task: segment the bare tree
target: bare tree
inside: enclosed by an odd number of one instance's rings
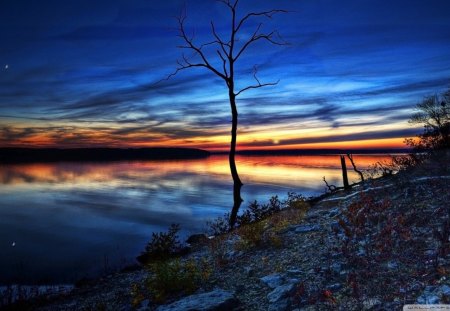
[[[185,29],[186,13],[184,13],[178,18],[179,28],[179,36],[184,42],[179,48],[188,50],[193,54],[188,57],[184,53],[181,59],[177,61],[178,66],[175,72],[168,77],[175,75],[182,70],[196,67],[203,68],[208,70],[224,81],[228,89],[228,94],[232,115],[231,143],[229,153],[229,164],[232,177],[234,183],[233,192],[234,203],[230,219],[230,224],[232,228],[235,222],[236,216],[242,202],[241,193],[242,183],[236,168],[235,159],[237,137],[238,117],[238,112],[236,104],[236,98],[244,92],[252,89],[256,89],[267,86],[275,86],[279,81],[266,83],[262,83],[257,76],[257,69],[255,65],[253,68],[253,77],[256,83],[244,87],[240,89],[236,89],[236,83],[235,64],[248,49],[257,42],[264,41],[270,44],[277,45],[285,45],[286,43],[276,31],[264,32],[262,30],[263,23],[260,22],[254,29],[251,36],[246,40],[242,41],[238,39],[238,35],[245,27],[250,20],[257,19],[271,19],[274,15],[288,12],[284,10],[276,9],[258,12],[250,12],[240,17],[238,16],[237,11],[239,0],[216,0],[226,6],[230,13],[231,23],[230,27],[229,38],[225,39],[219,34],[213,21],[210,24],[212,40],[208,42],[200,43],[195,42],[194,35],[189,35]]]

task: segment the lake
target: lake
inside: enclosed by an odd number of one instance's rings
[[[181,224],[184,236],[205,230],[207,221],[229,212],[232,206],[232,186],[227,157],[217,155],[205,159],[177,161],[144,161],[93,163],[57,163],[0,165],[0,285],[15,283],[20,284],[43,284],[70,283],[84,277],[92,276],[134,263],[134,259],[142,251],[154,231],[165,231],[172,222]],[[244,183],[242,190],[243,203],[241,210],[254,200],[265,202],[274,194],[283,199],[289,191],[310,196],[324,193],[325,186],[322,180],[323,175],[330,184],[342,185],[339,155],[303,156],[237,156],[238,170]],[[389,158],[385,155],[361,155],[354,158],[359,168],[366,168],[371,164]],[[350,181],[357,181],[358,177],[348,164]]]

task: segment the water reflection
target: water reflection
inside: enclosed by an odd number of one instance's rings
[[[222,215],[232,207],[232,183],[226,156],[214,156],[203,160],[139,162],[30,164],[0,166],[0,284],[15,282],[27,283],[36,282],[43,283],[69,281],[112,267],[132,262],[148,240],[152,231],[165,230],[170,223],[180,223],[186,235],[203,229],[206,220]],[[239,172],[244,183],[242,194],[245,206],[252,200],[266,201],[271,195],[285,196],[288,191],[311,195],[323,192],[323,175],[331,183],[339,185],[341,178],[338,156],[281,156],[277,157],[237,157],[237,163]],[[384,158],[377,156],[355,156],[356,163],[362,168]],[[357,175],[350,171],[350,180],[357,180]]]

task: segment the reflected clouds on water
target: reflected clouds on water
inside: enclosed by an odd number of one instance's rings
[[[13,282],[26,283],[38,282],[42,283],[71,282],[78,278],[97,274],[103,270],[133,263],[135,256],[139,254],[154,231],[164,231],[172,223],[180,223],[183,230],[182,236],[206,230],[205,222],[227,213],[232,205],[232,184],[226,156],[213,156],[207,159],[179,161],[89,163],[58,163],[6,165],[0,167],[0,285]],[[245,184],[243,188],[244,207],[253,200],[266,201],[272,195],[285,196],[289,190],[309,196],[323,192],[323,175],[331,183],[340,184],[339,156],[285,156],[280,157],[238,157],[238,168]],[[363,168],[377,161],[381,157],[361,156],[356,160]],[[356,174],[349,177],[357,180]]]

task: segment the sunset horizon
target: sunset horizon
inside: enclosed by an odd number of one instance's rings
[[[187,147],[211,150],[225,150],[229,147],[231,114],[227,88],[219,78],[201,68],[179,72],[174,76],[170,76],[177,68],[183,49],[176,48],[182,43],[177,35],[177,21],[174,17],[182,11],[183,1],[179,0],[155,4],[141,2],[130,8],[116,0],[108,10],[102,10],[102,4],[97,2],[90,4],[95,9],[97,21],[92,20],[86,3],[75,4],[69,12],[63,3],[48,7],[30,3],[32,9],[21,12],[19,3],[9,2],[0,13],[0,37],[5,48],[0,51],[0,146],[45,147]],[[308,2],[294,3],[286,1],[258,3],[240,3],[240,10],[288,9],[288,13],[265,20],[263,30],[273,28],[287,44],[271,47],[265,42],[256,42],[236,63],[236,90],[256,83],[252,72],[256,69],[260,83],[279,82],[260,89],[251,89],[235,98],[239,113],[237,149],[348,148],[404,148],[403,138],[416,136],[422,128],[407,124],[415,106],[428,96],[442,93],[450,85],[449,38],[448,16],[444,14],[446,3],[435,0],[430,4],[402,5],[401,1],[379,6],[368,3],[351,3],[352,10],[331,2],[318,11],[315,3]],[[186,26],[188,31],[196,33],[195,42],[212,40],[209,19],[217,19],[216,31],[223,36],[227,35],[227,19],[223,18],[223,3],[212,1],[186,6]],[[246,26],[243,39],[253,27],[251,23]],[[210,11],[210,17],[203,16],[202,11]],[[220,66],[220,61],[213,61],[213,65]],[[218,56],[211,50],[210,56]]]

